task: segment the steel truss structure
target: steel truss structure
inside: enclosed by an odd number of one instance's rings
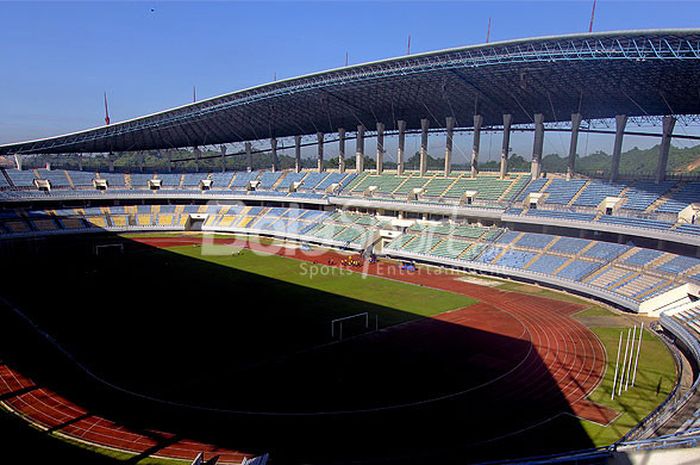
[[[444,128],[446,117],[455,117],[457,127],[470,128],[474,114],[483,115],[483,127],[497,127],[503,123],[503,114],[512,114],[514,125],[532,124],[536,113],[543,113],[545,123],[569,122],[572,113],[581,113],[586,120],[605,120],[623,113],[647,126],[662,115],[688,116],[695,122],[700,108],[700,30],[654,30],[595,33],[506,41],[413,55],[347,67],[269,83],[123,122],[55,137],[0,146],[0,155],[12,154],[135,151],[211,145],[318,133],[333,133],[342,127],[352,133],[359,124],[372,131],[380,121],[393,131],[398,120],[405,120],[409,130],[420,129],[422,119],[428,119],[432,128]]]

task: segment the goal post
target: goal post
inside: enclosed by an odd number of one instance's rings
[[[369,330],[369,312],[363,312],[357,314],[351,315],[344,317],[333,319],[331,322],[331,339],[343,340],[343,332],[344,324],[351,321],[364,321],[365,330]]]
[[[94,254],[98,257],[102,255],[115,255],[115,251],[119,255],[124,253],[124,243],[106,243],[104,244],[96,244],[94,247]]]

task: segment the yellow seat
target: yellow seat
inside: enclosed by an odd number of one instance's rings
[[[105,217],[101,216],[92,216],[86,218],[87,222],[95,226],[103,228],[107,225]]]
[[[152,225],[152,221],[151,216],[150,214],[139,214],[137,217],[137,224],[143,226]]]
[[[122,215],[116,215],[118,216],[113,216],[111,217],[112,223],[114,226],[121,227],[126,227],[128,224],[127,217]]]
[[[173,215],[167,214],[160,214],[158,217],[158,224],[162,226],[169,226],[173,224]]]

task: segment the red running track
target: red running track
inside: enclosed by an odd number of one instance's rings
[[[184,439],[175,439],[173,434],[154,431],[132,431],[109,420],[92,414],[49,389],[37,385],[31,380],[4,363],[0,363],[0,397],[6,398],[0,404],[39,428],[57,433],[71,439],[93,446],[108,448],[132,454],[173,459],[193,460],[199,452],[205,452],[207,456],[220,455],[222,464],[238,464],[251,455],[229,450],[221,449],[214,446]]]
[[[382,262],[363,267],[368,274],[462,294],[480,300],[479,304],[437,316],[437,320],[476,328],[507,336],[528,339],[534,348],[517,367],[491,384],[489,389],[500,391],[506,396],[515,385],[530,392],[530,397],[553,398],[563,395],[576,416],[606,425],[617,415],[612,409],[589,402],[586,398],[600,382],[604,373],[606,360],[604,348],[596,336],[583,325],[571,318],[572,314],[582,309],[581,305],[485,287],[460,281],[459,276],[448,272],[439,273],[431,269],[421,269],[413,273],[403,273],[396,263]],[[7,365],[0,362],[0,403],[29,422],[39,427],[91,445],[135,454],[174,459],[191,460],[200,452],[221,456],[220,464],[237,464],[251,455],[185,439],[175,439],[173,434],[155,431],[133,431],[107,419],[94,415],[45,387],[39,386]],[[326,264],[332,259],[338,264],[345,255],[331,251],[312,255],[297,249],[279,249],[275,253],[300,260]],[[155,247],[168,247],[201,243],[201,237],[138,238],[134,240]],[[248,242],[247,247],[271,252],[270,247]],[[231,243],[230,239],[215,239],[218,244]]]

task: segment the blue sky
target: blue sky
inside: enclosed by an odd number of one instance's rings
[[[274,75],[283,78],[344,65],[345,51],[349,53],[351,64],[405,54],[407,34],[412,35],[412,51],[416,52],[484,42],[488,17],[492,17],[491,40],[587,31],[592,1],[518,1],[384,2],[374,1],[290,2],[84,2],[70,3],[0,2],[0,64],[0,143],[52,135],[99,125],[103,122],[102,93],[107,90],[113,122],[186,103],[192,99],[192,86],[196,84],[198,97],[207,97],[270,81]],[[598,0],[594,30],[676,27],[698,27],[700,2],[647,1],[637,2]],[[557,149],[561,143],[555,140],[550,149]]]

